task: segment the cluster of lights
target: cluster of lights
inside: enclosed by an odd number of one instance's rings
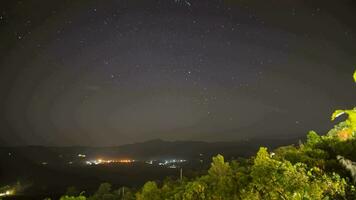
[[[186,160],[179,159],[181,160],[175,159],[171,159],[173,160],[164,160],[164,162],[159,162],[158,164],[162,166],[173,165],[173,164],[186,162]]]
[[[178,159],[171,159],[169,160],[164,160],[160,162],[158,162],[158,165],[163,166],[167,166],[169,168],[177,168],[177,165],[176,164],[182,163],[187,161],[188,160]],[[155,160],[149,160],[144,163],[151,165],[152,165],[157,161]]]
[[[96,165],[109,164],[113,164],[118,163],[116,164],[125,163],[130,163],[137,162],[137,160],[127,159],[111,159],[107,160],[103,159],[100,158],[100,159],[89,160],[85,161],[85,164],[88,165]],[[157,164],[161,166],[165,166],[171,168],[176,168],[177,164],[182,163],[187,161],[188,160],[178,159],[170,159],[168,160],[159,161],[155,160],[149,160],[144,162],[147,164],[148,164],[152,165],[157,162]]]
[[[0,191],[0,197],[9,196],[14,195],[15,191],[13,190],[8,190],[6,191],[1,193]]]
[[[96,159],[98,160],[94,160],[86,161],[87,166],[88,165],[96,165],[105,164],[120,163],[131,163],[136,161],[134,160],[126,159],[112,160]]]

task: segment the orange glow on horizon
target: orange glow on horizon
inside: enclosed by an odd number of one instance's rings
[[[115,159],[115,160],[113,159],[107,160],[100,158],[99,159],[87,161],[86,163],[90,165],[94,164],[95,165],[104,164],[119,163],[131,163],[135,162],[135,160],[129,159]]]

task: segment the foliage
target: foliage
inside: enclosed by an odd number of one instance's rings
[[[63,196],[59,199],[62,200],[86,200],[86,197],[82,195],[76,196],[70,196],[66,195],[64,196]]]
[[[188,181],[165,182],[160,188],[156,183],[151,181],[146,183],[136,196],[140,200],[172,199],[197,200],[262,199],[328,199],[346,198],[345,189],[347,182],[336,173],[328,173],[317,167],[309,167],[305,164],[298,162],[294,164],[286,159],[281,159],[280,155],[269,154],[266,148],[260,148],[255,158],[250,162],[242,163],[230,162],[225,162],[223,156],[219,155],[214,157],[210,168],[207,175]],[[295,151],[299,150],[295,148]]]
[[[350,136],[355,133],[356,129],[356,106],[355,108],[348,110],[336,110],[332,115],[331,120],[334,120],[340,116],[345,115],[347,115],[347,118],[345,122],[346,126],[344,130],[349,133]]]
[[[125,199],[127,200],[134,199],[134,196],[130,189],[126,188],[120,188],[119,190],[113,191],[112,188],[111,184],[107,183],[102,183],[94,194],[87,199],[90,200],[112,200]]]
[[[334,197],[338,195],[343,196],[345,181],[335,174],[329,176],[323,173],[321,169],[315,167],[308,169],[306,165],[302,163],[297,163],[293,165],[292,163],[286,160],[280,161],[272,158],[270,154],[268,153],[266,148],[260,148],[254,161],[251,173],[252,180],[243,194],[244,198],[271,199],[320,199],[328,197]]]
[[[341,156],[337,156],[337,158],[342,165],[349,171],[350,171],[351,175],[354,180],[355,183],[356,181],[356,163],[352,162],[351,160],[345,159],[345,158]]]
[[[71,186],[67,188],[65,195],[70,196],[77,196],[81,193],[80,192],[76,187],[72,186]]]
[[[141,193],[137,193],[137,200],[157,200],[161,199],[160,196],[159,190],[155,182],[151,181],[148,181],[143,187]]]

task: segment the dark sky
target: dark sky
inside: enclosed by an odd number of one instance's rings
[[[322,133],[331,128],[330,115],[335,108],[352,108],[356,103],[356,93],[351,74],[356,67],[356,5],[354,1],[340,0],[329,1],[277,0],[112,0],[68,0],[58,1],[36,0],[27,1],[3,0],[0,5],[0,140],[2,145],[36,144],[41,145],[116,145],[153,139],[180,140],[229,141],[250,138],[272,138],[302,137],[311,129]]]

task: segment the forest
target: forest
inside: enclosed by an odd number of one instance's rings
[[[162,199],[173,200],[220,200],[245,199],[249,200],[270,199],[293,200],[336,199],[356,199],[356,165],[355,161],[356,155],[356,107],[348,110],[337,110],[332,114],[331,119],[340,121],[328,133],[321,134],[311,131],[307,134],[307,140],[296,145],[283,146],[276,149],[268,149],[262,146],[254,157],[246,158],[241,158],[227,162],[221,154],[212,158],[212,163],[206,174],[190,179],[186,178],[176,179],[168,178],[160,182],[150,181],[145,183],[142,188],[136,189],[124,187],[115,189],[108,183],[101,184],[95,193],[91,195],[78,191],[74,188],[69,188],[66,194],[62,196],[59,200],[135,200],[158,200]],[[356,83],[356,71],[353,76]]]

